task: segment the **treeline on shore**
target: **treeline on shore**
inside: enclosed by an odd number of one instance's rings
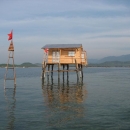
[[[108,61],[110,62],[98,63],[88,63],[87,67],[130,67],[130,61],[123,62],[119,61]],[[27,62],[25,63],[23,63],[19,65],[15,64],[15,67],[40,67],[43,65],[39,63],[34,64]],[[6,64],[0,64],[0,67],[5,67],[8,65]],[[11,66],[13,66],[9,64],[9,68]]]
[[[41,67],[41,64],[39,63],[34,64],[27,62],[25,63],[23,63],[19,65],[16,64],[13,66],[18,67]],[[7,65],[8,64],[0,64],[0,67],[6,67]],[[11,64],[8,65],[10,67],[13,65]]]
[[[88,63],[88,67],[130,67],[130,61],[123,62],[119,61],[108,61],[110,62],[96,63]]]

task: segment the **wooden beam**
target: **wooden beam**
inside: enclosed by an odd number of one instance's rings
[[[48,73],[47,73],[49,77],[50,65],[48,65]]]
[[[53,77],[53,70],[54,64],[52,64],[52,66],[51,77]]]
[[[58,71],[57,69],[58,73],[58,85],[60,82],[60,66],[61,66],[59,62],[58,67]]]
[[[67,81],[68,83],[69,76],[68,71],[69,73],[69,64],[67,64]]]
[[[47,66],[45,60],[43,66],[42,78],[45,79],[46,66]]]
[[[59,70],[47,71],[44,72],[73,72],[77,71],[77,69],[71,70],[73,69],[69,70]]]
[[[83,67],[81,63],[81,67],[82,79],[82,83],[83,81]]]
[[[78,68],[77,60],[75,58],[75,65],[77,72],[76,70],[77,78],[77,83],[79,81],[79,77],[78,72],[79,69]]]

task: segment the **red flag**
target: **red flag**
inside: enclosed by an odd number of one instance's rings
[[[46,53],[48,53],[49,49],[47,48],[45,48],[44,51]]]
[[[13,31],[11,31],[9,35],[8,33],[8,40],[11,40],[13,36]]]

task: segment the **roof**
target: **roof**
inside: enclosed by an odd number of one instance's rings
[[[82,44],[47,44],[40,49],[42,49],[49,48],[47,49],[52,48],[77,48],[82,47]]]

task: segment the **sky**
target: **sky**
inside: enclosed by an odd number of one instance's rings
[[[123,55],[130,54],[130,0],[0,0],[0,63],[7,63],[8,57],[8,49],[10,42],[7,35],[13,28],[13,40],[15,49],[14,54],[15,59],[15,64],[20,64],[24,62],[42,63],[43,56],[43,52],[42,47],[47,44],[82,44],[85,51],[87,51],[87,55],[88,59],[99,59],[103,58],[107,56],[118,56]]]

